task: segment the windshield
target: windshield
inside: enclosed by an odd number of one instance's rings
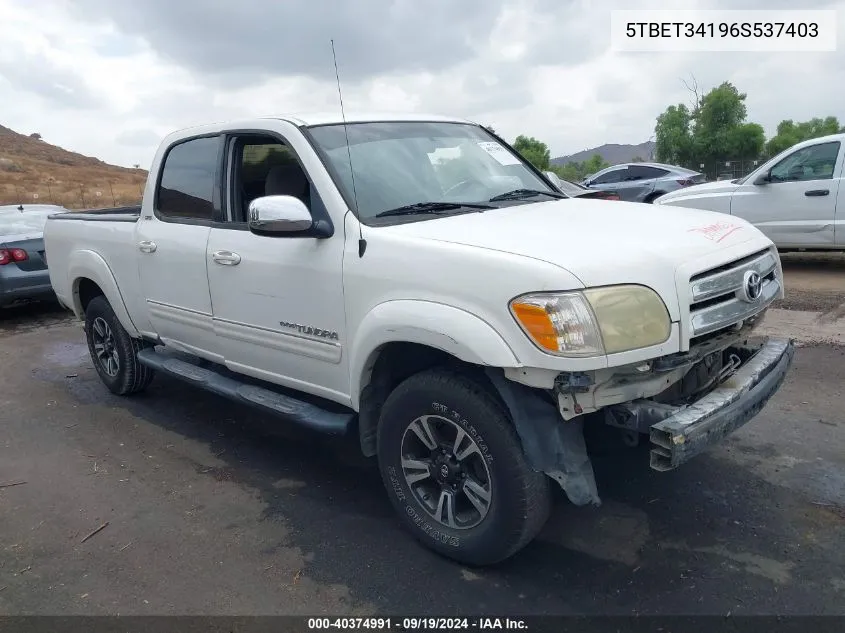
[[[482,127],[471,124],[431,122],[375,122],[347,124],[349,143],[348,152],[344,125],[338,124],[311,127],[309,132],[337,175],[348,200],[357,199],[358,217],[365,221],[386,211],[423,203],[443,202],[456,203],[486,203],[496,196],[517,190],[532,190],[555,193],[514,151],[502,145]],[[519,198],[520,204],[549,200],[544,196]],[[354,194],[352,173],[349,164],[350,153],[354,170]]]
[[[0,236],[22,235],[43,232],[48,216],[64,210],[59,207],[44,207],[33,209],[32,208],[21,211],[16,207],[6,206],[0,208]]]

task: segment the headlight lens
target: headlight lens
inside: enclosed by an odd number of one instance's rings
[[[572,293],[539,293],[521,296],[511,302],[511,310],[518,323],[535,344],[545,351],[566,356],[590,356],[603,354],[603,350],[600,333],[585,297],[579,292]]]
[[[511,311],[518,323],[536,345],[547,352],[563,356],[591,356],[617,353],[659,344],[667,340],[672,329],[668,312],[661,298],[652,289],[636,285],[622,285],[590,289],[580,292],[554,293],[535,293],[518,297],[510,302]]]
[[[665,304],[656,292],[643,286],[632,285],[588,289],[584,292],[598,321],[606,354],[611,354],[656,345],[664,342],[670,337],[671,323]]]

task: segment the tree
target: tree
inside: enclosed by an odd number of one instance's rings
[[[549,170],[556,174],[559,178],[572,182],[577,182],[583,179],[580,167],[581,164],[577,162],[570,162],[563,165],[549,164]]]
[[[523,158],[534,165],[538,170],[548,170],[550,162],[550,152],[547,145],[533,137],[528,137],[520,134],[513,143],[513,148],[522,155]]]
[[[728,139],[728,157],[743,160],[754,159],[760,156],[763,150],[765,143],[765,131],[761,125],[754,123],[746,123],[734,129]]]
[[[655,151],[656,157],[659,162],[681,165],[687,165],[693,161],[693,140],[691,127],[692,115],[686,105],[679,104],[668,107],[665,112],[658,116],[655,131]]]
[[[29,135],[30,137],[36,140],[42,140],[42,137],[39,132],[38,134],[37,132]]]
[[[572,182],[579,182],[589,176],[611,165],[598,154],[594,154],[591,158],[583,162],[571,161],[563,165],[556,165],[550,164],[548,170],[552,171],[557,174],[560,178]]]
[[[591,158],[581,164],[581,168],[583,173],[582,179],[603,169],[611,165],[599,154],[594,154]]]
[[[808,121],[795,123],[791,120],[782,120],[778,125],[776,135],[770,139],[766,145],[766,150],[769,156],[773,156],[799,142],[845,131],[845,128],[841,127],[837,117],[828,116],[823,119],[819,118],[814,118]]]
[[[701,162],[713,162],[720,160],[740,159],[758,156],[762,152],[765,136],[757,133],[757,128],[746,127],[747,108],[745,104],[746,94],[740,93],[734,85],[729,82],[724,82],[701,98],[700,106],[694,116],[692,131],[694,153]]]
[[[657,157],[659,161],[697,168],[700,164],[715,165],[716,161],[750,159],[760,157],[765,144],[764,128],[755,123],[747,122],[746,94],[740,92],[731,82],[725,82],[701,96],[696,82],[687,88],[695,95],[691,109],[683,104],[668,107],[665,112],[658,116],[655,131]]]

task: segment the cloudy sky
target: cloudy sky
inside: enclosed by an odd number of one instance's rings
[[[640,143],[652,136],[655,117],[670,104],[689,100],[681,79],[693,74],[704,89],[728,79],[748,94],[749,116],[771,133],[781,119],[834,115],[845,121],[845,58],[841,35],[838,53],[617,53],[610,50],[610,10],[659,8],[665,3],[631,0],[273,0],[0,0],[0,124],[23,133],[39,132],[49,142],[118,164],[147,166],[161,136],[179,127],[237,117],[314,110],[339,110],[329,39],[335,39],[347,110],[410,111],[457,115],[492,125],[509,140],[523,132],[548,142],[554,157],[609,142]],[[679,0],[675,8],[813,8],[838,10],[838,32],[845,32],[845,1],[746,0],[741,6],[733,0]]]

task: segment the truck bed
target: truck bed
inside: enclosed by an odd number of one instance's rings
[[[88,209],[81,211],[73,211],[69,213],[60,213],[49,216],[50,219],[62,220],[85,221],[127,222],[134,223],[139,219],[141,211],[141,205],[128,206],[93,209]]]
[[[140,217],[141,206],[136,206],[61,213],[49,216],[44,228],[44,239],[51,284],[56,294],[65,306],[72,307],[74,299],[73,279],[77,272],[74,267],[80,262],[85,261],[89,271],[99,271],[99,277],[95,276],[91,279],[101,287],[110,281],[123,291],[119,297],[126,304],[128,310],[143,311],[143,306],[138,306],[139,297],[137,293],[138,275],[135,236],[136,224]]]

